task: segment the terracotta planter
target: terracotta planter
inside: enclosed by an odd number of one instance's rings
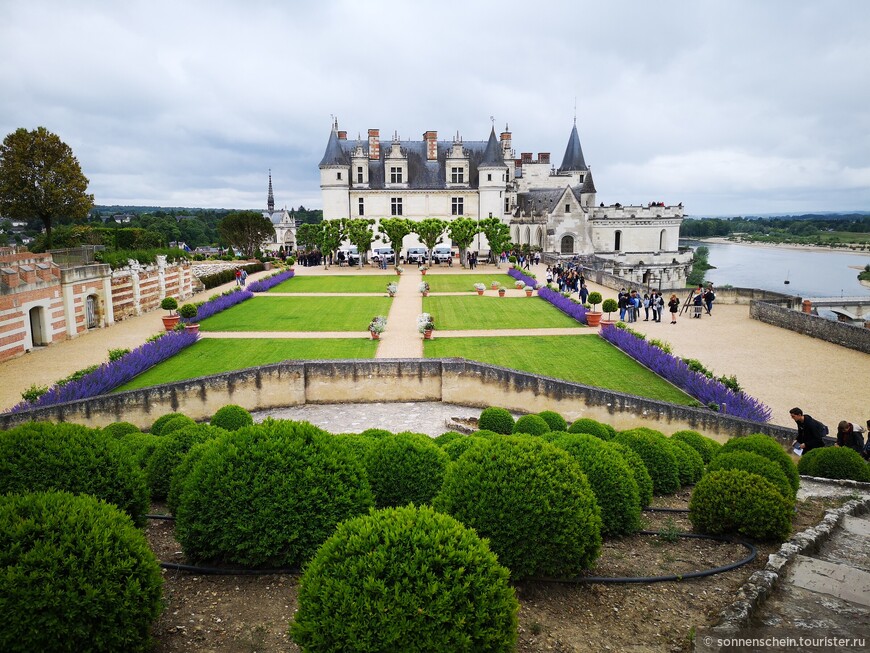
[[[379,340],[379,338],[380,334],[374,331],[370,331],[370,335],[372,340]]]
[[[531,290],[527,290],[526,292],[525,290],[527,298],[528,297],[531,297],[533,293],[533,291]]]
[[[477,294],[481,296],[485,293],[484,292],[483,290],[477,290]]]
[[[200,324],[188,324],[184,326],[187,332],[194,333],[199,333]]]
[[[432,330],[425,330],[423,336],[424,334],[424,339],[426,339],[428,340],[432,338]]]
[[[421,274],[424,276],[425,276],[427,271],[425,270],[421,270]]]
[[[398,270],[395,271],[397,276],[401,276],[402,272]]]
[[[599,326],[602,317],[602,313],[598,312],[587,311],[586,314],[587,325],[591,327],[595,327]]]
[[[176,315],[165,316],[161,317],[166,331],[172,331],[178,323],[180,319],[180,316],[176,314]]]
[[[423,297],[428,297],[429,293],[429,291],[423,291],[422,294]]]
[[[496,290],[498,290],[498,284],[499,283],[495,282],[491,284],[491,289]]]

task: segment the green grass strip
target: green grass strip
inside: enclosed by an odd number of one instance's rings
[[[261,365],[276,363],[286,360],[325,359],[365,359],[374,357],[379,342],[361,338],[319,339],[253,339],[203,339],[171,358],[142,373],[126,384],[118,388],[114,392],[129,390],[231,371]]]
[[[437,330],[488,330],[534,328],[586,328],[584,325],[566,315],[547,302],[536,297],[515,297],[479,296],[475,294],[467,296],[431,296],[423,299],[423,311],[432,314]]]
[[[386,287],[389,282],[398,282],[398,277],[383,275],[367,275],[361,274],[357,276],[296,276],[276,286],[268,291],[274,293],[380,293],[386,294]]]
[[[693,399],[598,336],[542,336],[455,338],[437,338],[436,330],[436,339],[424,342],[424,354],[426,358],[460,357],[505,367],[677,404],[690,404]]]
[[[503,271],[493,271],[486,273],[464,274],[439,274],[428,271],[424,279],[430,284],[430,292],[475,292],[474,283],[483,283],[489,290],[493,281],[497,281],[507,288],[514,288],[514,280]]]
[[[288,331],[292,332],[307,331],[366,331],[373,316],[388,314],[392,300],[387,297],[280,297],[258,296],[230,308],[202,322],[200,329],[205,332],[236,331]]]

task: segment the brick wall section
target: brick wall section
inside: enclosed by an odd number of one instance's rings
[[[797,310],[791,310],[765,301],[751,301],[750,306],[750,316],[754,319],[776,326],[866,353],[870,353],[870,329],[830,320],[811,314],[807,314]]]
[[[170,295],[181,301],[193,295],[194,279],[192,268],[189,263],[175,263],[163,265],[159,263],[154,265],[142,266],[138,265],[117,269],[112,272],[112,295],[115,322],[159,308],[163,298]],[[134,290],[134,285],[138,285],[138,296]]]

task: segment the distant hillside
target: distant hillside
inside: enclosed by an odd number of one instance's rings
[[[767,213],[761,214],[733,215],[691,215],[686,217],[687,220],[699,220],[716,219],[723,220],[740,219],[751,220],[762,219],[797,220],[853,220],[867,216],[870,216],[870,211],[851,211],[847,212],[819,211],[819,212],[800,214]]]

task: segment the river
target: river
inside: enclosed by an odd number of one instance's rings
[[[681,239],[681,244],[697,247],[704,244],[709,250],[708,263],[715,267],[707,271],[704,279],[718,286],[729,285],[737,287],[756,288],[806,297],[854,297],[870,295],[870,289],[860,284],[857,278],[859,271],[854,266],[862,268],[870,262],[870,253],[859,253],[834,250],[822,251],[783,247],[771,247],[732,243],[707,242]]]

